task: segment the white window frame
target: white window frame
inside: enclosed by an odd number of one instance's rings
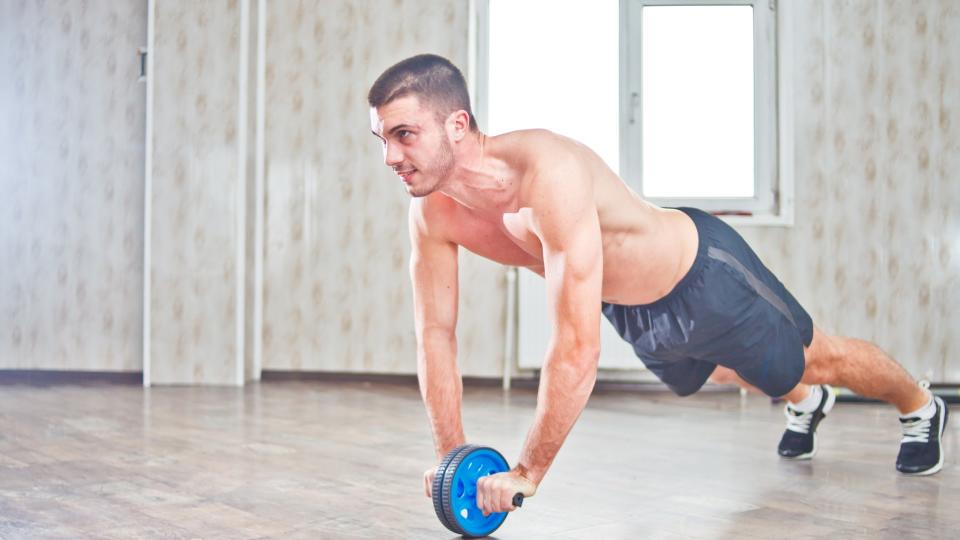
[[[748,5],[754,8],[755,120],[755,196],[751,198],[645,198],[651,202],[661,206],[692,206],[719,213],[725,221],[737,225],[792,226],[794,221],[794,175],[793,91],[791,71],[793,64],[793,30],[787,1],[767,0],[620,0],[620,177],[641,195],[642,154],[641,89],[641,49],[642,7],[647,6],[714,5]],[[469,51],[468,78],[474,103],[474,111],[480,125],[487,126],[489,66],[489,0],[470,0]]]

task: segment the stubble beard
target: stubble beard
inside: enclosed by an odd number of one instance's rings
[[[426,179],[431,181],[429,185],[423,186],[408,186],[408,193],[413,197],[423,197],[429,195],[437,190],[442,182],[448,178],[453,172],[455,163],[452,148],[447,140],[444,139],[441,144],[434,163],[430,166],[429,171],[419,170],[418,172]]]

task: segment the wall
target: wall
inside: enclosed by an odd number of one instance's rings
[[[960,332],[955,332],[960,274],[960,168],[960,80],[960,6],[950,1],[817,1],[795,2],[796,226],[789,228],[742,228],[743,233],[825,330],[875,340],[918,375],[960,382]],[[146,2],[36,2],[0,1],[0,193],[0,258],[16,263],[0,265],[0,368],[138,370],[141,363],[144,103],[134,48],[145,43]],[[365,92],[382,69],[410,54],[429,50],[467,67],[467,2],[295,1],[268,2],[263,364],[265,369],[410,373],[415,371],[412,311],[407,273],[406,196],[381,161],[380,148],[369,132]],[[249,146],[241,180],[239,108],[239,1],[158,1],[152,218],[151,353],[154,382],[235,384],[251,376],[251,258],[237,248],[251,243],[251,204],[238,227],[242,189],[249,204]],[[504,337],[504,273],[499,267],[464,253],[461,267],[460,354],[464,375],[498,375]]]
[[[145,86],[137,81],[140,67],[136,48],[146,44],[146,2],[1,0],[0,9],[0,262],[0,369],[34,369],[139,371],[141,363],[142,332],[143,180]]]
[[[194,2],[190,0],[166,0],[155,3],[155,37],[153,47],[153,152],[149,193],[151,208],[148,245],[150,261],[148,279],[150,289],[147,376],[150,383],[240,384],[244,376],[243,350],[245,245],[244,191],[248,183],[241,166],[247,156],[240,135],[247,125],[239,125],[240,97],[241,3],[233,0]]]
[[[468,2],[386,1],[360,1],[268,2],[266,94],[266,228],[263,369],[283,370],[415,373],[416,361],[410,286],[407,268],[409,249],[406,220],[409,197],[383,163],[381,147],[370,133],[369,110],[365,100],[368,88],[381,72],[395,62],[416,53],[433,52],[446,56],[466,71],[467,62]],[[504,352],[504,269],[466,253],[461,255],[461,293],[459,330],[461,368],[466,375],[498,375]]]
[[[820,2],[794,2],[796,38],[796,225],[791,228],[740,228],[743,234],[825,331],[873,340],[918,376],[938,381],[960,382],[960,211],[960,49],[960,4],[949,0],[922,2],[894,1]]]
[[[871,340],[887,351],[916,376],[936,382],[960,383],[960,325],[957,321],[960,293],[960,169],[960,4],[952,1],[909,2],[905,0],[869,1],[781,1],[780,24],[792,24],[794,60],[782,66],[793,75],[794,133],[795,171],[795,225],[791,227],[739,226],[740,232],[811,314],[816,324],[827,332]],[[608,378],[645,378],[643,373],[602,373]]]

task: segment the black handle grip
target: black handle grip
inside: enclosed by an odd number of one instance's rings
[[[524,497],[522,493],[516,493],[513,497],[512,502],[514,506],[518,508],[522,507],[523,503]]]

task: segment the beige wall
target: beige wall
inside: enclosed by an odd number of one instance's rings
[[[960,382],[960,333],[956,321],[960,271],[960,141],[960,6],[950,0],[926,1],[795,2],[796,224],[793,228],[741,228],[744,235],[826,330],[875,340],[919,375]],[[365,90],[384,67],[416,52],[438,52],[467,67],[467,1],[268,1],[263,369],[413,373],[415,369],[405,214],[408,198],[381,162],[380,148],[368,131]],[[145,43],[146,2],[37,2],[0,0],[0,164],[0,368],[140,369],[143,197],[143,86],[136,84],[136,46]],[[240,2],[164,0],[157,3],[151,289],[151,356],[154,382],[233,383],[238,380],[236,317],[245,317],[247,368],[250,372],[252,280],[245,279],[245,310],[237,311],[240,265],[249,275],[252,258],[236,259],[238,242],[251,243],[252,205],[247,205],[246,232],[236,228],[238,189],[252,190],[252,177],[237,175]],[[504,271],[465,253],[461,265],[460,355],[465,375],[498,375],[504,339]]]
[[[373,1],[285,1],[268,3],[266,95],[266,166],[267,170],[264,329],[264,369],[398,373],[413,373],[416,369],[411,297],[407,266],[409,249],[406,228],[408,196],[382,162],[381,148],[370,132],[366,93],[375,78],[388,66],[414,53],[433,52],[447,56],[465,69],[467,64],[468,2],[403,1],[389,3]],[[504,337],[504,270],[468,254],[461,255],[460,351],[463,373],[471,375],[498,375]]]
[[[243,219],[243,209],[238,206],[238,190],[246,189],[246,180],[238,177],[239,133],[246,126],[238,126],[241,31],[240,2],[225,0],[197,2],[190,0],[165,0],[156,3],[153,55],[153,153],[150,232],[149,377],[150,383],[236,384],[243,370],[238,343],[238,307],[245,295],[237,291],[246,260],[237,255],[247,236],[238,232],[238,219]]]
[[[146,44],[146,2],[0,0],[0,369],[40,369],[132,371],[140,370],[142,337],[143,178],[145,86],[137,82],[139,66],[136,48]]]
[[[826,331],[874,340],[918,376],[960,383],[960,205],[960,4],[951,0],[919,2],[896,1],[795,2],[796,18],[796,225],[791,228],[740,228],[747,239]]]

